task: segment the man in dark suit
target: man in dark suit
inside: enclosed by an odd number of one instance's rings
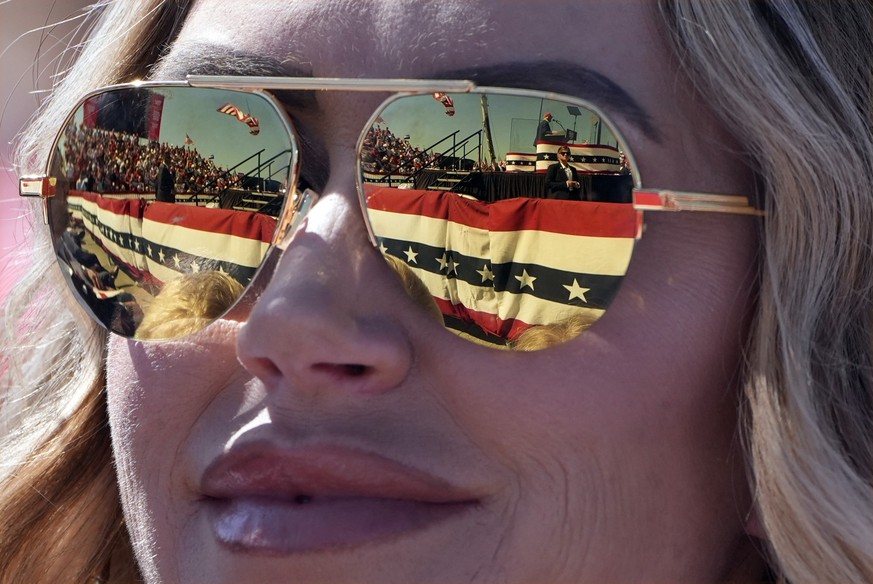
[[[550,123],[552,119],[552,113],[546,112],[540,122],[538,126],[537,133],[533,145],[536,146],[538,142],[546,139],[546,135],[551,131],[551,127]]]
[[[562,146],[557,150],[558,162],[549,166],[546,177],[547,195],[548,198],[564,200],[582,200],[581,195],[581,186],[579,179],[577,170],[569,164],[570,158],[570,149],[566,146]]]
[[[169,155],[165,155],[159,168],[156,179],[156,201],[175,203],[175,174],[170,168],[171,161]]]

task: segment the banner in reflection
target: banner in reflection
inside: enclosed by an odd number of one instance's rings
[[[454,322],[463,330],[468,323],[495,337],[512,340],[530,326],[561,321],[580,314],[596,320],[613,297],[625,273],[640,226],[640,214],[626,204],[523,198],[486,203],[448,192],[370,187],[366,195],[369,214],[383,252],[401,259],[428,288],[450,325]]]
[[[263,258],[274,234],[276,221],[273,217],[242,211],[149,201],[139,198],[111,198],[92,193],[71,191],[68,196],[68,205],[74,219],[81,220],[86,230],[122,270],[156,294],[164,283],[186,274],[210,270],[225,272],[244,284],[250,281]]]

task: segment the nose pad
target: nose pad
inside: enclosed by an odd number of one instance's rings
[[[318,202],[320,195],[311,189],[307,188],[303,192],[294,194],[292,200],[287,206],[280,221],[280,229],[276,239],[278,248],[284,251],[289,245],[294,234],[313,206]]]
[[[317,206],[311,206],[319,196],[308,190],[292,222],[302,223],[296,233],[292,228],[282,235],[280,246],[284,249],[272,275],[250,312],[238,339],[237,354],[241,363],[271,390],[289,390],[298,395],[331,394],[376,394],[396,388],[407,376],[413,361],[411,343],[395,312],[397,288],[390,280],[393,276],[379,253],[370,242],[358,207],[347,197],[336,194],[324,195]],[[312,208],[307,215],[305,204]]]

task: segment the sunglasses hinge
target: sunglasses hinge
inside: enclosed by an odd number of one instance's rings
[[[19,179],[19,196],[24,197],[41,197],[43,204],[43,215],[44,223],[48,225],[48,198],[55,196],[55,190],[57,183],[57,177],[33,176],[28,177],[23,177]]]

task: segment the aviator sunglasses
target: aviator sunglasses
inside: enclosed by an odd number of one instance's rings
[[[480,87],[469,81],[415,80],[361,80],[190,76],[185,82],[141,83],[104,88],[88,94],[70,114],[54,142],[44,176],[20,178],[20,195],[41,197],[58,262],[76,298],[92,319],[113,333],[142,340],[178,338],[196,332],[229,311],[255,279],[272,250],[285,250],[296,228],[319,196],[307,184],[307,161],[301,160],[301,140],[283,103],[298,92],[382,92],[389,95],[364,125],[357,146],[357,190],[369,235],[412,298],[449,330],[471,341],[500,348],[528,350],[546,347],[578,335],[602,316],[616,296],[642,232],[642,211],[698,211],[762,215],[745,196],[695,193],[643,188],[632,153],[612,122],[597,106],[575,97],[533,90]],[[548,167],[568,148],[582,188],[569,199],[549,192]],[[537,135],[543,112],[566,112],[560,131]]]

